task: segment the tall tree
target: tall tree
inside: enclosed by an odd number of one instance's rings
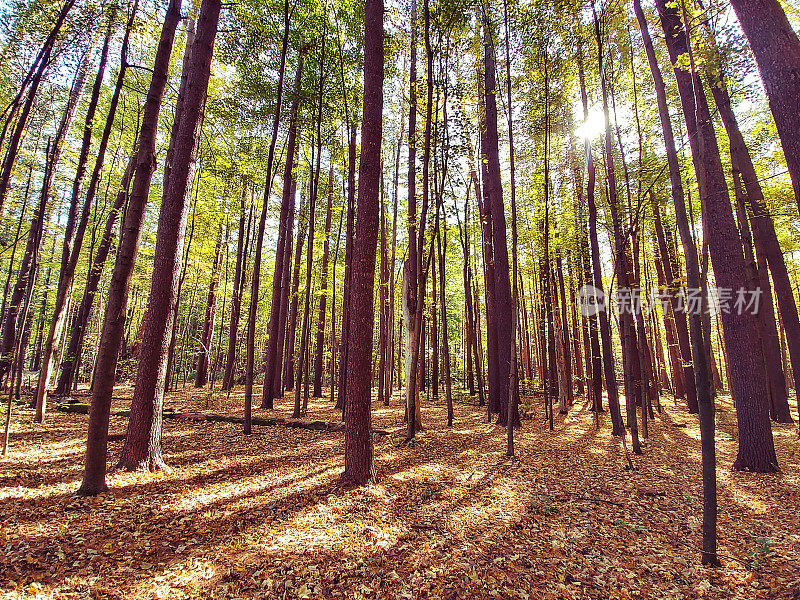
[[[126,438],[118,465],[125,469],[159,470],[164,466],[161,450],[162,413],[167,354],[170,340],[167,332],[171,330],[174,316],[172,308],[177,290],[183,246],[189,210],[189,188],[196,156],[222,0],[203,0],[197,22],[197,32],[192,49],[186,88],[187,93],[180,113],[174,117],[179,120],[174,147],[175,153],[162,199],[154,259],[154,266],[147,315],[145,319],[135,386]]]
[[[313,397],[322,398],[322,388],[323,366],[325,347],[325,330],[327,299],[327,289],[330,243],[330,237],[332,221],[333,191],[333,161],[331,156],[328,178],[328,196],[325,223],[325,236],[323,244],[323,252],[321,270],[320,274],[321,278],[320,288],[319,311],[317,319],[316,348],[315,359]]]
[[[216,315],[216,308],[221,269],[221,256],[223,236],[223,225],[221,220],[218,229],[217,240],[215,247],[208,293],[207,297],[205,314],[198,353],[197,369],[194,383],[196,387],[204,387],[208,381],[208,372]]]
[[[679,67],[678,63],[682,55],[691,56],[691,50],[678,6],[667,4],[666,0],[657,0],[657,6],[674,70],[693,157],[695,172],[699,180],[705,232],[715,232],[706,238],[713,264],[716,283],[721,288],[746,292],[751,289],[745,275],[746,271],[741,241],[734,220],[726,182],[709,107],[700,76],[694,69],[687,71]],[[757,339],[757,315],[745,310],[730,310],[722,314],[723,335],[730,363],[735,366],[731,371],[731,390],[736,404],[739,429],[739,451],[734,465],[735,469],[772,472],[778,469],[767,408],[763,401],[767,393],[765,372],[757,354],[752,351],[752,340]],[[713,406],[709,418],[713,427]],[[713,436],[706,442],[713,445]]]
[[[513,334],[511,320],[506,317],[514,313],[509,275],[509,267],[505,213],[499,156],[495,45],[488,5],[483,5],[484,101],[486,134],[482,150],[483,158],[486,162],[488,178],[485,187],[489,194],[485,201],[489,205],[492,221],[492,244],[494,264],[494,285],[497,337],[498,373],[496,383],[498,391],[498,424],[506,424],[507,413],[509,404],[509,388]]]
[[[731,4],[747,37],[756,60],[781,142],[790,176],[793,184],[796,201],[800,209],[800,138],[797,134],[797,125],[800,121],[800,41],[778,0],[731,0]]]
[[[88,110],[78,168],[73,186],[73,195],[66,229],[55,305],[48,334],[45,342],[35,399],[36,403],[36,422],[43,422],[45,413],[54,357],[55,345],[60,336],[71,294],[76,270],[92,204],[101,180],[101,175],[118,105],[123,87],[128,64],[128,49],[131,31],[138,6],[138,0],[135,0],[126,27],[121,50],[120,66],[110,103],[105,126],[96,153],[95,163],[81,211],[79,221],[75,222],[76,213],[83,174],[80,161],[85,161],[91,142],[92,121],[103,76],[103,70],[98,71]]]
[[[371,362],[374,321],[374,279],[378,230],[382,129],[384,67],[384,40],[383,17],[384,6],[382,0],[365,0],[364,55],[364,97],[356,232],[353,251],[353,266],[351,288],[350,346],[347,358],[347,372],[348,382],[345,409],[345,469],[341,481],[361,485],[375,478],[371,424]]]
[[[123,338],[128,295],[133,268],[138,252],[143,219],[155,162],[155,147],[158,119],[162,101],[168,78],[169,63],[176,29],[180,16],[181,0],[170,0],[165,16],[156,53],[151,80],[143,112],[134,179],[123,226],[123,232],[109,289],[99,348],[95,364],[95,373],[89,417],[85,466],[82,485],[77,492],[82,495],[95,495],[107,489],[105,482],[109,417],[117,363]]]
[[[250,303],[248,315],[245,374],[244,427],[245,434],[250,434],[252,429],[251,415],[254,380],[255,356],[256,321],[258,309],[262,254],[262,249],[266,223],[268,204],[271,188],[275,148],[278,136],[283,95],[284,79],[290,29],[291,13],[289,0],[284,0],[284,30],[281,47],[280,64],[270,145],[268,150],[264,194],[258,228],[255,241],[255,254],[253,266]]]
[[[307,47],[303,47],[299,53],[293,93],[294,97],[291,108],[288,134],[278,241],[275,262],[269,330],[269,339],[266,358],[265,379],[262,400],[262,408],[273,408],[273,399],[283,396],[282,380],[286,321],[289,301],[289,279],[295,206],[296,175],[294,169],[297,147],[299,109],[302,96],[301,88],[303,67]]]
[[[23,133],[28,122],[35,99],[45,71],[50,64],[56,41],[68,14],[74,5],[75,0],[66,0],[59,13],[49,33],[36,57],[29,73],[20,89],[21,94],[27,84],[28,90],[26,100],[16,122],[8,142],[0,171],[0,217],[2,217],[4,205],[10,188],[13,171],[19,151]]]

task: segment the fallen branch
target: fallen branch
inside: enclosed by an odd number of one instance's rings
[[[289,428],[296,428],[317,431],[326,431],[343,432],[345,427],[342,421],[322,421],[275,418],[252,417],[252,424],[258,426],[283,426]],[[244,423],[244,417],[211,413],[189,412],[178,412],[174,409],[168,408],[163,411],[163,419],[178,419],[182,420],[220,422],[240,424]],[[78,414],[89,414],[89,404],[59,404],[55,407],[62,412]],[[131,411],[125,410],[111,412],[112,416],[128,417]],[[390,433],[383,430],[373,429],[374,434],[386,436]]]

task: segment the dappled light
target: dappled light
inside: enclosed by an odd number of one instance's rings
[[[65,596],[85,588],[98,597],[166,598],[225,595],[313,594],[322,597],[407,597],[424,591],[432,597],[480,597],[492,589],[509,598],[695,596],[699,585],[708,597],[756,597],[800,576],[795,560],[800,524],[795,502],[799,469],[791,426],[776,427],[776,446],[785,473],[752,478],[729,470],[736,452],[728,399],[721,397],[719,414],[720,550],[725,566],[716,572],[690,567],[700,541],[697,418],[679,407],[669,407],[652,423],[645,454],[634,458],[636,471],[627,471],[621,445],[605,426],[597,432],[591,411],[577,410],[557,419],[552,435],[534,406],[517,435],[517,458],[509,459],[498,451],[506,431],[486,422],[481,407],[460,403],[454,405],[461,430],[448,430],[442,403],[424,403],[425,430],[413,446],[403,443],[402,406],[374,407],[374,427],[389,430],[389,436],[374,436],[377,483],[347,492],[338,486],[342,433],[308,431],[279,426],[256,427],[253,438],[242,436],[235,424],[166,420],[164,450],[170,473],[114,473],[108,479],[110,491],[92,499],[73,497],[79,480],[59,465],[82,439],[87,417],[56,413],[48,429],[31,424],[24,409],[14,427],[18,442],[0,465],[0,518],[14,526],[3,528],[1,570],[8,575],[8,597]],[[167,407],[193,408],[207,399],[189,388],[167,396]],[[330,402],[313,400],[308,411],[317,418],[335,418]],[[234,395],[212,394],[209,404],[235,412]],[[289,396],[276,402],[275,414],[291,410]]]

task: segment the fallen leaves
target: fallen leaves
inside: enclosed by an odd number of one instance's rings
[[[242,436],[239,424],[196,419],[165,420],[164,451],[172,473],[115,473],[109,477],[110,492],[93,499],[74,497],[81,475],[86,416],[53,412],[47,427],[33,426],[23,410],[14,424],[11,454],[0,463],[0,592],[4,597],[81,598],[447,598],[630,598],[756,598],[794,600],[800,592],[800,518],[797,513],[800,472],[796,438],[790,425],[774,427],[782,475],[741,474],[728,470],[736,451],[730,411],[721,414],[718,447],[720,502],[720,549],[725,567],[714,572],[699,565],[701,497],[697,422],[680,407],[672,407],[653,423],[644,456],[635,457],[637,471],[626,471],[621,445],[606,428],[595,433],[592,415],[577,408],[551,432],[534,415],[517,434],[517,458],[504,457],[505,429],[485,423],[484,409],[457,402],[454,428],[445,427],[445,406],[423,401],[426,429],[413,445],[403,444],[402,406],[373,405],[374,424],[389,434],[374,438],[379,483],[347,491],[336,485],[342,469],[342,433],[334,430],[268,426],[256,428],[257,436]],[[167,399],[177,412],[239,415],[242,394],[217,395],[188,388]],[[339,415],[327,401],[311,401],[308,422],[335,422]],[[292,406],[288,398],[260,416],[286,423]],[[112,433],[124,431],[125,417],[112,417]],[[112,461],[120,450],[121,438],[109,442]],[[125,399],[115,401],[116,409],[125,409]]]

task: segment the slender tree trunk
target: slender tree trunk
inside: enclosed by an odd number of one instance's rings
[[[390,317],[387,310],[389,281],[388,262],[388,248],[385,211],[385,199],[384,186],[381,184],[380,213],[380,263],[379,270],[380,276],[379,291],[379,339],[378,350],[379,354],[377,375],[378,379],[378,401],[388,407],[390,392],[386,387],[387,376],[388,342],[388,321]],[[383,182],[383,175],[380,180]]]
[[[161,450],[162,413],[167,354],[170,341],[169,335],[175,315],[172,309],[177,291],[183,245],[190,206],[189,191],[199,138],[221,5],[220,0],[203,0],[197,23],[197,34],[192,47],[190,65],[186,87],[187,94],[180,114],[176,114],[179,124],[176,133],[173,162],[162,200],[154,259],[154,267],[137,373],[127,433],[119,464],[122,469],[160,470],[164,465]]]
[[[600,327],[600,337],[604,377],[612,423],[612,432],[614,436],[625,436],[625,430],[622,420],[619,403],[618,390],[612,346],[611,329],[607,310],[601,305],[596,312]],[[597,227],[597,208],[595,200],[595,190],[596,176],[590,141],[585,141],[586,149],[588,179],[587,184],[587,196],[589,237],[591,248],[591,252],[594,288],[599,297],[603,298],[603,287]],[[588,119],[588,98],[586,93],[584,80],[581,75],[581,91],[584,120]],[[579,67],[582,75],[581,55],[579,53]],[[590,309],[590,314],[595,311]]]
[[[42,240],[44,224],[46,220],[47,207],[50,196],[48,181],[52,182],[53,177],[51,173],[54,166],[56,155],[55,151],[51,151],[52,144],[49,140],[45,154],[46,158],[44,180],[38,204],[33,214],[29,231],[25,252],[22,258],[17,278],[6,312],[3,324],[2,337],[0,341],[0,382],[4,379],[11,369],[18,340],[18,332],[22,329],[20,319],[20,312],[24,299],[33,283],[31,265],[35,265],[38,260],[38,255]]]
[[[136,166],[137,154],[135,150],[131,156],[121,182],[114,204],[108,214],[102,237],[91,265],[79,308],[72,321],[70,337],[65,354],[65,358],[61,365],[61,373],[54,393],[58,396],[69,396],[76,382],[77,368],[86,329],[91,315],[93,302],[98,293],[99,286],[105,264],[109,254],[117,229],[116,225],[119,214],[123,209],[128,198],[128,188]]]
[[[319,304],[319,310],[317,322],[315,362],[314,369],[314,378],[313,397],[322,398],[322,390],[323,366],[325,350],[325,332],[327,297],[327,288],[329,261],[330,237],[332,221],[333,191],[333,161],[331,160],[328,177],[328,196],[325,225],[325,237],[323,245],[323,252],[321,272],[321,286]]]
[[[73,6],[75,0],[66,0],[58,15],[54,24],[34,64],[35,68],[29,80],[27,97],[8,142],[5,155],[0,172],[0,218],[2,215],[4,206],[10,187],[13,171],[18,154],[23,133],[25,129],[44,73],[50,62],[56,39],[70,10]]]
[[[56,342],[61,334],[62,328],[66,315],[66,307],[70,302],[75,273],[89,218],[91,207],[101,180],[102,171],[128,64],[127,58],[130,33],[139,3],[135,0],[128,20],[122,44],[120,67],[110,103],[105,126],[96,154],[95,164],[79,219],[75,228],[75,215],[81,183],[78,177],[83,178],[82,168],[77,174],[73,187],[73,195],[62,254],[61,267],[55,305],[47,338],[45,342],[41,368],[35,397],[36,405],[36,422],[43,422],[46,410],[46,405],[50,384]],[[81,157],[88,153],[91,142],[92,121],[97,103],[96,92],[102,84],[103,71],[99,71],[98,76],[100,84],[95,83],[85,126]],[[82,80],[76,88],[77,93],[71,101],[70,118],[65,121],[67,130],[75,110],[82,85]]]
[[[361,152],[360,156],[357,232],[354,240],[351,291],[350,347],[347,358],[347,394],[345,408],[345,469],[341,481],[360,485],[374,479],[371,413],[370,366],[374,320],[374,278],[379,209],[380,152],[382,137],[384,63],[383,0],[365,0],[364,63],[364,96]]]
[[[630,282],[632,271],[629,259],[628,237],[622,230],[618,208],[617,190],[607,89],[605,74],[603,41],[599,21],[595,13],[595,34],[598,50],[599,70],[601,77],[602,98],[605,126],[605,151],[606,175],[608,187],[608,203],[611,215],[614,238],[614,270],[618,283],[618,296],[623,289],[631,293]],[[631,431],[632,443],[634,454],[642,454],[638,434],[634,373],[635,364],[638,360],[636,349],[636,334],[632,313],[637,309],[635,305],[621,307],[619,318],[619,324],[623,356],[624,385],[626,401],[627,424]]]
[[[634,8],[643,38],[649,66],[654,83],[668,165],[673,202],[684,248],[684,254],[691,261],[696,264],[697,251],[692,237],[683,235],[689,232],[686,211],[683,187],[672,125],[667,102],[666,88],[656,56],[645,17],[639,0],[634,0]],[[662,261],[666,282],[670,289],[670,298],[683,369],[683,382],[685,386],[686,398],[690,412],[698,412],[698,392],[695,380],[694,366],[697,359],[692,360],[692,352],[696,349],[689,342],[690,335],[686,323],[686,313],[679,310],[679,301],[674,288],[677,276],[672,267],[672,261],[666,258],[666,244],[662,245],[659,238],[659,245],[661,249]],[[660,227],[660,218],[656,215],[657,224],[656,228]],[[698,285],[700,280],[698,267]]]
[[[446,273],[445,272],[445,256],[447,243],[446,228],[446,222],[445,226],[437,236],[437,245],[438,251],[440,283],[439,288],[440,296],[439,300],[441,307],[442,345],[444,357],[444,378],[447,409],[447,426],[452,428],[454,415],[453,407],[451,371],[451,362],[447,316],[447,308],[445,288]]]
[[[221,269],[221,254],[223,235],[223,227],[220,221],[212,268],[206,305],[205,315],[200,343],[194,387],[204,387],[208,380],[208,373],[215,322],[216,313],[217,293],[219,285]]]
[[[138,252],[141,229],[153,171],[155,166],[155,146],[158,117],[168,77],[169,60],[173,44],[175,31],[180,15],[180,0],[170,0],[156,53],[153,73],[144,108],[132,190],[126,211],[122,235],[110,284],[99,349],[97,354],[88,432],[84,478],[78,493],[85,495],[95,495],[107,489],[105,481],[108,429],[111,403],[117,360],[123,339],[125,315],[129,288],[135,260]]]
[[[29,311],[35,279],[38,271],[38,261],[34,260],[31,264],[28,276],[31,282],[29,286],[20,316],[20,321],[22,325],[22,331],[15,349],[15,373],[16,377],[12,377],[9,385],[4,434],[2,456],[7,454],[10,438],[11,415],[13,400],[15,398],[19,399],[19,394],[25,355],[32,323],[32,315]]]
[[[228,331],[228,345],[225,370],[222,388],[224,390],[231,390],[234,386],[239,322],[241,314],[242,283],[245,278],[244,276],[246,257],[245,240],[247,236],[246,225],[248,221],[245,201],[247,194],[247,184],[243,181],[242,188],[242,196],[240,206],[240,219],[237,246],[236,260],[231,306],[231,314]]]
[[[296,184],[294,165],[297,149],[298,116],[301,97],[300,87],[302,80],[302,72],[306,49],[302,49],[298,58],[298,67],[296,72],[293,101],[290,115],[289,132],[287,143],[278,243],[275,261],[266,366],[262,402],[262,408],[272,408],[274,399],[282,396],[283,355],[285,339],[285,327],[288,308],[289,286],[289,269],[291,254],[294,221]],[[251,314],[255,317],[255,311],[251,309]]]
[[[341,333],[339,356],[339,375],[336,408],[344,412],[345,404],[347,377],[347,354],[349,346],[350,295],[350,287],[352,267],[352,251],[354,240],[356,200],[355,175],[356,151],[356,125],[350,125],[348,115],[348,129],[349,133],[347,171],[347,223],[345,241],[345,257],[343,291]]]
[[[318,74],[319,88],[319,98],[316,123],[316,162],[310,187],[309,224],[308,245],[306,265],[305,297],[300,349],[295,388],[294,407],[295,416],[300,416],[300,390],[303,374],[310,361],[309,339],[311,326],[310,319],[312,298],[311,293],[315,226],[316,204],[319,192],[322,146],[322,134],[321,130],[323,117],[325,79],[324,74],[325,52],[325,35],[323,34],[320,57],[320,69]],[[302,409],[302,413],[306,412],[308,397],[308,380],[306,379]],[[330,229],[330,208],[326,220],[326,229]]]
[[[310,212],[305,222],[299,223],[297,241],[295,248],[291,280],[291,289],[289,297],[289,308],[287,320],[284,356],[282,383],[282,388],[290,392],[294,389],[294,377],[297,347],[297,324],[299,305],[299,291],[301,259],[307,233],[310,227],[311,219]],[[307,208],[305,201],[301,195],[300,219]]]
[[[245,373],[244,428],[244,433],[249,435],[252,431],[252,425],[251,418],[255,362],[255,346],[256,324],[259,300],[259,293],[263,242],[269,198],[271,189],[273,165],[281,112],[288,41],[290,30],[290,13],[289,0],[284,0],[284,31],[282,43],[278,82],[276,92],[276,100],[271,141],[267,158],[267,167],[265,177],[265,190],[255,243],[255,254],[253,266],[250,303],[248,314]],[[273,288],[273,307],[275,304],[275,294]],[[264,390],[266,390],[267,383],[265,378]],[[279,241],[278,250],[282,247]],[[265,396],[271,396],[268,392]],[[276,253],[276,262],[278,257]]]

